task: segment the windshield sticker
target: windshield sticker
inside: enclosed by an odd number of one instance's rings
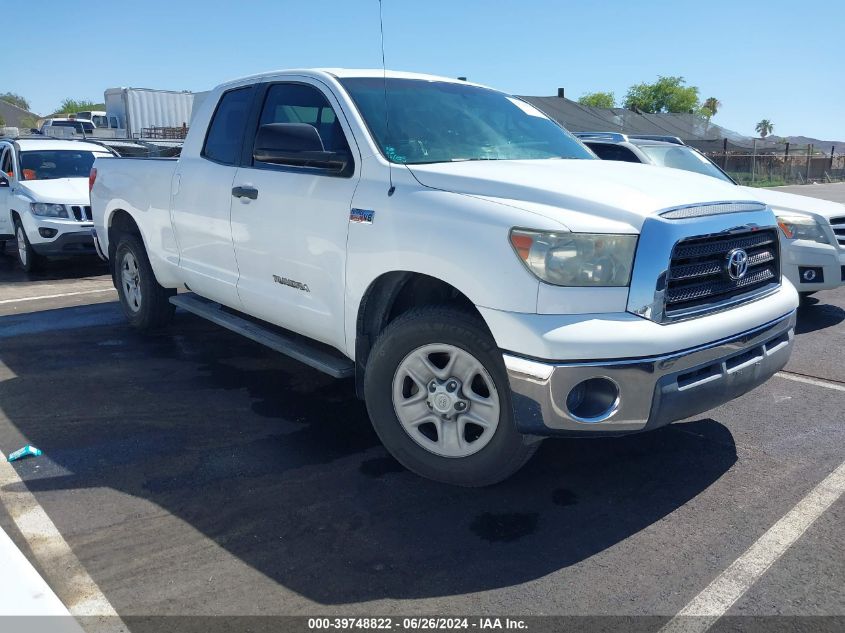
[[[393,146],[385,146],[385,152],[389,160],[396,163],[403,163],[407,162],[407,157],[404,155],[398,154]]]
[[[531,116],[542,118],[546,118],[545,115],[533,106],[528,103],[521,100],[510,97],[506,99],[525,113]]]

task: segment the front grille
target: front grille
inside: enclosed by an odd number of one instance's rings
[[[845,245],[845,217],[838,217],[830,219],[830,223],[836,236],[837,240],[840,245]]]
[[[710,306],[715,307],[738,296],[751,294],[779,281],[780,275],[778,237],[774,228],[722,236],[720,235],[688,238],[676,243],[668,272],[665,299],[665,312],[669,317],[691,309],[705,309]],[[748,255],[748,272],[741,279],[735,280],[728,275],[728,255],[736,249],[743,249]]]
[[[74,205],[70,207],[74,217],[77,221],[91,221],[92,219],[91,207],[89,206]]]

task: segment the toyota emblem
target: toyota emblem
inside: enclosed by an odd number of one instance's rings
[[[728,275],[732,280],[737,281],[743,279],[746,275],[748,271],[748,253],[743,249],[737,248],[730,251],[727,256],[726,270]]]

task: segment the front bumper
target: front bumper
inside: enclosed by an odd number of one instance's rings
[[[775,321],[732,337],[694,348],[656,357],[589,362],[559,363],[542,362],[505,354],[504,359],[510,381],[516,425],[522,433],[543,436],[590,432],[618,434],[652,429],[706,411],[741,395],[762,384],[786,364],[792,349],[797,314],[793,311]],[[567,399],[572,389],[580,383],[593,378],[608,379],[617,386],[618,396],[605,416],[596,416],[597,420],[588,422],[571,413],[567,405]]]
[[[845,253],[835,246],[802,240],[786,244],[782,250],[783,256],[782,271],[784,276],[794,285],[799,292],[811,292],[836,288],[845,283]],[[811,271],[812,280],[808,281],[804,275],[807,271]]]
[[[40,255],[51,257],[64,257],[82,255],[95,255],[96,251],[90,229],[81,231],[61,233],[53,240],[48,242],[44,241],[43,242],[31,243],[33,250]]]

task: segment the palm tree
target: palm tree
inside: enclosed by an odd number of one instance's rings
[[[705,100],[702,106],[712,113],[711,116],[715,116],[722,104],[718,99],[714,97],[710,97]]]
[[[764,138],[768,135],[773,131],[774,127],[773,123],[769,119],[764,119],[756,124],[755,130],[760,134],[761,138]]]

